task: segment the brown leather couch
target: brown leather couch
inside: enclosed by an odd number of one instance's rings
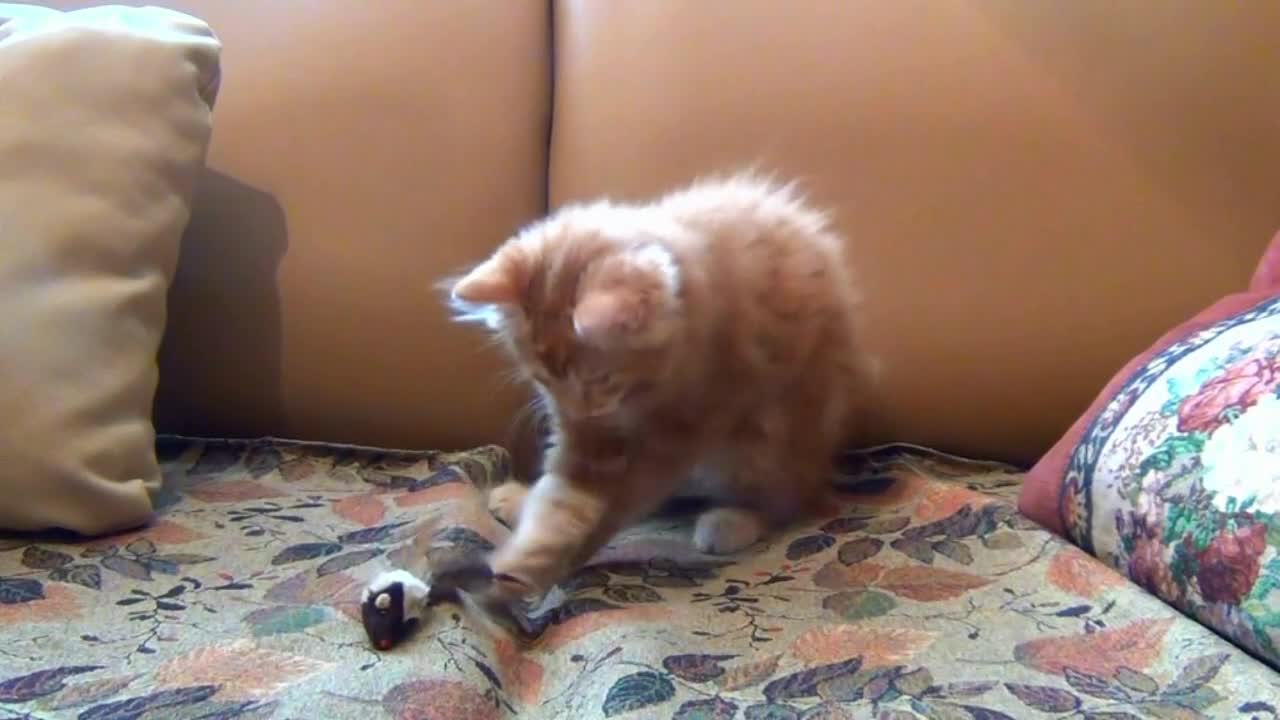
[[[508,439],[520,392],[497,381],[499,359],[470,331],[450,326],[432,282],[484,255],[516,228],[563,202],[603,194],[631,199],[651,195],[705,173],[753,164],[802,179],[818,201],[832,206],[851,242],[869,306],[869,344],[884,359],[882,413],[867,435],[1017,461],[1032,460],[1057,437],[1116,368],[1170,325],[1242,283],[1280,218],[1280,91],[1274,82],[1280,6],[1186,1],[1117,5],[1103,0],[1050,4],[1000,0],[958,3],[707,0],[703,2],[488,0],[482,2],[174,0],[162,3],[206,18],[224,41],[224,75],[208,174],[173,292],[157,411],[161,431],[220,436],[269,435],[403,447],[461,447]]]

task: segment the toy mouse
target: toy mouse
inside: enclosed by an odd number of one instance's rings
[[[409,571],[397,569],[380,573],[363,591],[361,601],[361,616],[363,625],[370,643],[379,650],[388,651],[405,639],[422,619],[431,598],[431,587]]]
[[[494,576],[487,564],[473,561],[442,569],[423,580],[407,570],[399,569],[382,572],[362,592],[361,611],[362,622],[370,643],[380,651],[390,650],[407,638],[425,617],[428,608],[440,602],[459,602],[459,593],[477,594],[491,586]]]

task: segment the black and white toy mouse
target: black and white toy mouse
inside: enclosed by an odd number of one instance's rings
[[[423,619],[431,596],[431,587],[416,576],[405,570],[397,569],[380,573],[363,591],[361,602],[362,622],[370,643],[381,652],[389,650],[404,640]]]
[[[376,576],[362,592],[361,609],[362,623],[371,644],[380,651],[387,651],[399,644],[411,634],[416,626],[424,620],[429,607],[442,602],[456,602],[460,600],[459,593],[481,593],[492,584],[494,576],[487,563],[472,561],[439,570],[424,581],[409,571],[401,569],[385,571]]]

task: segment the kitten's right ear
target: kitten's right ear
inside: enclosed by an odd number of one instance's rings
[[[523,283],[523,273],[517,261],[511,254],[501,251],[479,265],[453,284],[450,294],[453,301],[476,305],[514,305],[520,302]]]

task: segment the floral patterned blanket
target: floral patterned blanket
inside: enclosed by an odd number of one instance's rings
[[[688,517],[658,517],[618,538],[546,605],[530,610],[531,636],[499,636],[454,606],[438,606],[411,640],[389,654],[371,651],[358,621],[358,596],[365,582],[382,569],[414,561],[414,534],[430,526],[438,553],[482,553],[506,533],[484,512],[479,491],[507,477],[509,461],[497,447],[456,454],[394,452],[265,441],[240,443],[169,439],[160,444],[168,482],[155,523],[139,532],[82,544],[55,537],[0,537],[0,718],[242,720],[387,717],[402,720],[601,717],[742,720],[1080,718],[1277,718],[1280,680],[1272,671],[1013,511],[1019,476],[1010,469],[906,447],[886,447],[849,457],[850,488],[834,496],[830,514],[731,559],[699,555],[688,541]]]

